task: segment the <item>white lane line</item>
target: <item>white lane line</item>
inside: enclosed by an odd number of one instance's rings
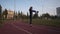
[[[32,33],[28,31],[18,27],[19,26],[17,26],[13,24],[11,25],[16,28],[29,34],[33,34]]]
[[[21,28],[20,28],[12,23],[11,22],[12,26],[13,26],[18,29],[23,31],[29,34],[33,34],[32,33],[28,31]],[[41,29],[49,31],[60,32],[60,31],[49,29],[39,28]]]

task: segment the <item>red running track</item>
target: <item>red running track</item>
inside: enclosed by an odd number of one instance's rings
[[[60,28],[47,26],[39,25],[41,26],[36,25],[32,25],[32,27],[30,27],[30,25],[26,23],[25,23],[22,21],[18,21],[20,20],[16,21],[10,21],[6,22],[2,28],[0,28],[0,34],[60,34]]]

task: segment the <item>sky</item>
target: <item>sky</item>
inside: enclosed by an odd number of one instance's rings
[[[0,0],[0,4],[4,10],[5,8],[9,10],[15,10],[16,12],[20,11],[21,12],[22,11],[25,15],[28,11],[29,13],[29,9],[31,5],[33,8],[33,10],[39,11],[38,15],[40,16],[45,13],[49,13],[51,15],[56,15],[56,8],[59,7],[60,7],[60,0]]]

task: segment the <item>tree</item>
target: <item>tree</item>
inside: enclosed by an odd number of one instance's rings
[[[13,17],[14,20],[17,19],[17,13],[18,12],[14,11],[14,19]]]
[[[23,19],[27,18],[27,17],[21,10],[20,17]]]
[[[50,18],[50,16],[47,12],[46,14],[42,14],[41,18],[46,18],[46,19]]]
[[[27,13],[27,19],[29,16],[27,11]]]
[[[1,17],[2,12],[2,6],[0,4],[0,19],[2,16]]]
[[[49,17],[51,16],[47,13],[42,15],[44,17]]]
[[[8,12],[7,11],[9,10],[5,9],[3,13],[3,16],[4,14],[6,19],[7,17]]]
[[[54,17],[52,14],[51,19],[60,19],[55,15]]]
[[[23,14],[21,10],[21,18],[23,18]]]
[[[18,15],[16,11],[15,13],[15,17],[14,15],[15,19],[17,19]]]
[[[21,14],[19,10],[18,12],[18,18],[22,17],[21,16]]]
[[[34,14],[33,18],[38,18],[38,15],[39,11],[38,11]]]
[[[2,15],[2,6],[0,4],[0,26],[2,23],[2,19],[1,21]]]

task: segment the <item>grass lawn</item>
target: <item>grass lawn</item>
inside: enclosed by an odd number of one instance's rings
[[[1,28],[3,24],[3,20],[0,20],[0,26]]]
[[[32,19],[32,24],[37,25],[44,25],[49,26],[60,27],[60,18],[59,20],[57,19],[46,20],[42,19]],[[0,27],[1,25],[1,24],[5,21],[9,21],[13,19],[6,19],[8,20],[4,20],[2,23],[2,20],[0,20]],[[29,23],[29,19],[22,19],[25,23]]]
[[[49,20],[37,19],[32,19],[32,23],[35,25],[44,25],[57,27],[60,26],[60,20],[54,19]],[[29,23],[29,19],[25,19],[23,20],[25,23]]]

